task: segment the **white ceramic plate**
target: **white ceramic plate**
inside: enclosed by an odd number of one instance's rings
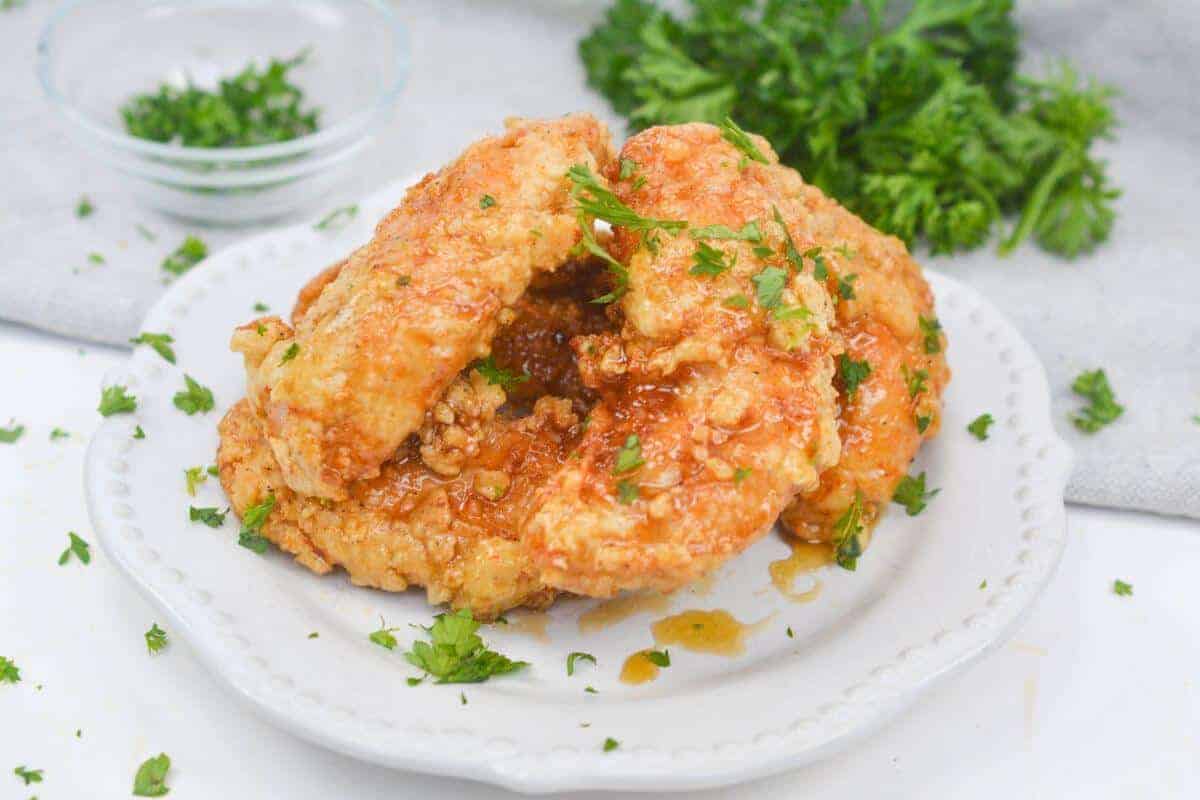
[[[233,326],[252,318],[256,300],[286,314],[302,282],[369,235],[373,222],[401,198],[396,188],[365,201],[353,225],[332,236],[302,225],[259,236],[214,256],[169,289],[142,328],[176,337],[177,368],[143,346],[108,384],[124,382],[139,399],[137,413],[106,419],[92,441],[86,465],[87,498],[95,530],[110,556],[168,616],[170,634],[187,638],[211,671],[275,723],[299,736],[368,761],[416,771],[473,778],[528,792],[597,789],[673,790],[729,784],[800,766],[824,756],[886,721],[938,680],[1004,641],[1028,611],[1059,560],[1065,533],[1063,490],[1071,457],[1052,430],[1045,374],[1030,347],[988,302],[949,277],[930,274],[955,376],[948,390],[943,430],[915,464],[941,492],[915,519],[893,505],[855,574],[830,567],[816,575],[823,588],[816,601],[799,605],[784,598],[769,583],[767,564],[788,554],[780,537],[770,535],[723,569],[707,591],[684,589],[669,599],[669,612],[639,614],[600,632],[582,635],[576,623],[593,601],[563,600],[541,620],[510,614],[511,625],[485,628],[486,641],[532,667],[480,685],[408,687],[404,678],[416,674],[400,654],[415,633],[407,623],[429,623],[433,613],[420,590],[398,595],[352,587],[342,574],[315,577],[275,550],[263,558],[237,545],[234,516],[218,531],[187,521],[187,506],[227,505],[213,478],[192,499],[185,494],[183,469],[214,462],[219,416],[244,393],[241,361],[226,349]],[[740,658],[671,651],[672,665],[653,683],[631,688],[616,679],[625,656],[652,644],[651,620],[689,608],[728,610],[742,621],[764,621]],[[214,389],[218,408],[207,415],[186,416],[171,405],[185,371]],[[402,647],[390,653],[366,639],[382,617],[399,630]],[[998,419],[988,442],[977,442],[964,427],[985,410]],[[567,677],[564,660],[570,651],[590,651],[599,661]],[[607,736],[621,743],[612,753],[601,750]],[[143,426],[145,440],[130,438],[135,425]]]

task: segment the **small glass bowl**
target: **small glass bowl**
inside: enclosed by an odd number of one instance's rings
[[[337,182],[340,172],[392,110],[408,70],[406,33],[393,11],[381,0],[70,0],[55,12],[38,43],[37,72],[48,99],[68,120],[73,137],[105,163],[132,178],[131,188],[139,199],[168,213],[209,223],[238,224],[282,216],[322,198]],[[273,58],[286,59],[307,51],[306,59],[288,74],[305,93],[304,107],[320,109],[320,127],[312,134],[277,144],[229,148],[197,148],[136,138],[126,133],[119,109],[134,95],[155,91],[161,83],[215,88],[218,79],[234,75],[252,63],[263,66]]]

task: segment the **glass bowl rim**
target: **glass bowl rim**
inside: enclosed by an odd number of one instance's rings
[[[368,7],[378,13],[393,35],[397,48],[394,64],[396,75],[394,80],[380,92],[371,105],[327,128],[285,142],[241,147],[202,148],[163,143],[134,137],[99,123],[70,103],[59,90],[51,75],[56,33],[60,25],[76,10],[103,0],[66,0],[52,14],[38,38],[35,71],[46,96],[56,108],[89,134],[117,148],[148,156],[181,160],[239,162],[299,155],[361,134],[369,124],[389,110],[394,104],[407,78],[410,64],[409,42],[406,29],[393,9],[383,0],[335,0],[341,4],[356,4]],[[153,0],[153,5],[193,4],[188,0]]]

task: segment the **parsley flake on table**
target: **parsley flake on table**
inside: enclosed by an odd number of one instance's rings
[[[50,441],[55,441],[71,437],[70,433],[58,427],[54,427],[50,433],[49,436]],[[0,429],[0,434],[3,434],[3,429]],[[0,441],[2,441],[1,437]]]
[[[731,269],[736,263],[736,253],[728,253],[728,261],[726,261],[726,254],[720,250],[712,247],[701,241],[693,255],[694,262],[689,271],[689,275],[712,277],[719,275]]]
[[[666,668],[671,666],[670,654],[668,650],[658,651],[652,650],[643,651],[643,656],[654,665],[661,668]]]
[[[89,564],[91,559],[90,549],[90,545],[73,531],[68,533],[69,539],[68,547],[62,552],[57,563],[61,566],[66,564],[72,554],[81,562],[85,565]]]
[[[726,116],[719,125],[723,138],[741,152],[746,159],[760,163],[766,164],[770,163],[766,156],[761,152],[748,133],[738,126],[730,117]]]
[[[6,428],[0,427],[0,443],[13,444],[22,436],[26,429],[24,425],[20,425],[14,424],[10,419],[10,427]]]
[[[221,512],[215,507],[204,507],[198,508],[190,505],[189,510],[189,521],[196,522],[200,522],[211,528],[219,528],[223,526],[228,510]]]
[[[337,208],[329,213],[314,225],[314,230],[323,231],[338,231],[345,227],[351,220],[357,216],[360,207],[356,204],[346,206]]]
[[[40,769],[29,770],[23,765],[15,768],[13,771],[16,776],[21,779],[26,786],[36,783],[41,783],[43,780],[43,774],[44,770]]]
[[[21,681],[20,669],[15,662],[8,658],[0,656],[0,683],[4,683],[15,684]]]
[[[1123,596],[1132,596],[1133,592],[1133,585],[1119,579],[1113,581],[1113,591],[1116,595]]]
[[[575,665],[577,661],[589,661],[594,667],[597,663],[596,657],[589,653],[576,651],[568,654],[566,664],[566,669],[568,677],[573,676],[575,669]]]
[[[173,350],[170,346],[174,341],[173,337],[168,334],[162,333],[157,333],[141,332],[138,337],[129,340],[130,343],[135,345],[144,344],[148,345],[165,360],[172,364],[176,363],[176,358]]]
[[[762,233],[756,220],[751,220],[743,225],[741,229],[736,231],[725,225],[718,224],[689,229],[689,235],[693,238],[699,240],[738,240],[758,243],[762,241]]]
[[[479,204],[481,210],[485,210],[497,204],[496,201],[490,194],[485,194],[481,196]]]
[[[993,425],[995,420],[990,413],[984,413],[980,415],[967,426],[967,430],[979,441],[986,441],[989,437],[989,428]]]
[[[162,269],[171,274],[178,277],[186,273],[207,256],[207,245],[200,239],[189,234],[175,251],[166,257],[161,265]]]
[[[919,326],[923,335],[923,339],[924,353],[932,355],[941,352],[941,341],[940,334],[942,327],[937,318],[926,318],[922,316],[918,316]]]
[[[168,638],[166,632],[157,625],[157,623],[153,623],[151,628],[145,632],[144,637],[148,652],[153,655],[164,649],[168,643]]]
[[[132,413],[137,407],[136,397],[128,394],[125,385],[114,385],[102,389],[102,395],[98,410],[101,415],[105,417],[123,413]]]
[[[184,469],[186,489],[189,496],[196,497],[196,490],[198,486],[206,481],[207,477],[202,466],[197,466]]]
[[[845,569],[852,571],[856,569],[858,559],[863,552],[860,536],[864,529],[862,519],[864,508],[862,492],[857,490],[854,500],[842,515],[835,521],[832,542],[835,548],[835,562]]]
[[[755,287],[755,294],[757,302],[762,308],[770,310],[779,306],[782,299],[782,292],[787,280],[787,271],[779,267],[769,266],[752,276],[751,280]]]
[[[926,382],[929,376],[928,371],[923,369],[910,370],[907,365],[901,365],[901,369],[910,397],[915,397],[927,388]]]
[[[1085,433],[1094,433],[1113,422],[1123,414],[1125,408],[1117,403],[1111,386],[1103,369],[1097,369],[1092,371],[1085,371],[1076,378],[1072,385],[1073,392],[1087,400],[1089,405],[1071,418],[1076,428]]]
[[[927,506],[927,502],[939,493],[941,489],[926,490],[926,472],[921,472],[916,478],[906,475],[898,484],[893,494],[892,501],[905,507],[907,515],[916,516]]]
[[[80,197],[75,210],[75,215],[79,218],[85,218],[91,215],[95,209],[87,194]]]
[[[261,502],[248,508],[242,516],[242,524],[239,534],[239,545],[261,555],[265,553],[269,544],[269,540],[261,534],[261,529],[267,518],[276,505],[276,499],[273,493],[269,495]]]
[[[526,371],[519,375],[508,370],[498,367],[493,355],[476,361],[473,365],[474,370],[487,380],[488,385],[498,385],[507,393],[512,391],[518,385],[528,381],[532,377]]]
[[[871,367],[868,360],[856,361],[843,353],[838,355],[837,368],[837,376],[848,398],[853,398],[862,382],[866,380],[871,374]]]
[[[514,672],[529,665],[523,661],[514,661],[503,655],[487,648],[476,632],[480,626],[467,608],[454,613],[442,613],[437,615],[432,626],[424,629],[429,636],[430,642],[418,640],[413,642],[412,649],[405,654],[406,660],[436,679],[436,683],[475,683],[484,681],[493,676]]]
[[[616,485],[618,496],[618,502],[624,505],[630,505],[638,499],[639,495],[639,488],[637,484],[629,480],[620,480]]]
[[[645,463],[642,454],[640,439],[637,435],[631,434],[627,438],[623,446],[618,450],[612,472],[617,475],[636,470]]]
[[[304,106],[304,93],[290,78],[289,73],[307,60],[306,50],[288,59],[271,58],[265,66],[252,61],[234,75],[220,78],[213,91],[190,84],[182,88],[164,82],[154,91],[134,96],[120,108],[126,132],[137,138],[198,148],[245,147],[289,141],[317,131],[321,112]]]
[[[184,374],[185,390],[176,393],[173,398],[173,405],[190,416],[198,412],[208,412],[214,408],[214,398],[211,390],[195,381],[191,376]]]
[[[617,749],[621,744],[615,739],[611,737],[607,737],[602,745],[603,752],[610,752]]]
[[[171,765],[171,760],[164,752],[159,755],[148,759],[140,765],[135,775],[132,794],[139,797],[160,797],[165,795],[170,791],[164,782]]]

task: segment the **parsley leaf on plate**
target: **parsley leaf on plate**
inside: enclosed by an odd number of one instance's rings
[[[437,683],[478,683],[496,675],[511,673],[528,666],[527,662],[511,660],[502,654],[488,649],[476,632],[480,626],[467,608],[457,612],[437,614],[432,626],[425,629],[431,641],[413,641],[412,649],[404,655],[409,662],[435,678]]]
[[[590,653],[576,651],[568,654],[566,664],[567,676],[573,676],[575,669],[575,665],[577,661],[587,661],[594,665],[597,664],[596,658]]]
[[[21,682],[20,669],[15,662],[8,658],[0,656],[0,683],[6,683],[15,684]]]
[[[0,443],[13,444],[22,436],[25,431],[25,426],[14,424],[10,420],[10,427],[6,428],[0,427]]]
[[[269,311],[269,306],[260,301],[253,304],[252,310],[258,313],[265,313]]]
[[[1132,584],[1126,582],[1116,578],[1113,583],[1113,592],[1120,596],[1132,596],[1133,592]]]
[[[1094,433],[1113,422],[1123,414],[1125,408],[1116,402],[1114,393],[1103,369],[1097,369],[1092,371],[1085,371],[1076,378],[1072,385],[1073,392],[1087,400],[1089,405],[1071,418],[1076,428],[1085,433]]]
[[[268,494],[263,501],[248,508],[242,516],[242,524],[239,533],[239,545],[251,550],[260,555],[265,553],[269,544],[269,540],[261,534],[261,529],[267,518],[276,505],[276,499],[274,494]]]
[[[220,528],[223,524],[228,511],[221,512],[215,507],[204,507],[198,508],[193,506],[189,506],[189,521],[196,522],[200,522],[211,528]]]
[[[166,775],[171,765],[171,760],[164,752],[159,755],[148,759],[141,764],[135,774],[132,795],[140,797],[160,797],[165,795],[170,791],[165,782]]]
[[[198,412],[208,412],[214,408],[214,398],[211,390],[195,381],[191,376],[184,374],[185,390],[176,393],[173,398],[173,403],[175,407],[183,411],[190,416]]]
[[[165,648],[168,643],[168,638],[166,632],[157,625],[157,623],[153,623],[151,628],[145,632],[144,637],[148,652],[151,654],[156,654]]]
[[[72,554],[81,562],[85,565],[89,564],[91,559],[90,549],[90,545],[73,531],[68,533],[69,539],[68,547],[62,552],[57,563],[61,566],[66,564]]]
[[[71,437],[70,433],[58,427],[54,427],[50,433],[49,436],[50,441],[55,441]],[[5,431],[0,428],[0,441],[3,441],[2,435]]]
[[[203,466],[197,466],[184,469],[186,489],[189,496],[196,497],[196,490],[199,484],[204,483],[207,479]]]
[[[984,413],[980,415],[967,426],[967,430],[979,441],[986,441],[989,437],[989,428],[993,425],[995,420],[990,413]]]
[[[173,337],[168,334],[162,333],[154,333],[142,332],[137,338],[129,339],[130,343],[135,345],[144,344],[151,346],[154,351],[167,361],[173,365],[176,361],[175,353],[169,345],[174,342]]]
[[[394,650],[398,643],[393,633],[400,628],[390,628],[386,626],[386,622],[381,618],[381,627],[375,631],[371,632],[368,637],[370,641],[389,650]]]
[[[893,502],[904,506],[909,516],[917,516],[926,506],[928,501],[939,493],[941,489],[926,490],[926,472],[921,472],[916,478],[906,475],[898,484],[893,494]]]
[[[645,650],[642,655],[655,666],[662,668],[671,667],[671,662],[668,650],[659,651],[653,650]]]
[[[611,737],[607,737],[602,745],[603,752],[611,752],[619,747],[619,742],[615,739]]]
[[[169,255],[161,264],[162,269],[175,276],[180,276],[186,273],[207,256],[207,245],[200,239],[189,234],[176,250]]]
[[[15,768],[13,771],[16,776],[21,779],[26,786],[35,783],[41,783],[43,780],[43,769],[28,769],[23,765]]]
[[[128,394],[125,385],[115,385],[103,388],[100,404],[98,410],[101,415],[106,417],[122,413],[131,413],[137,409],[137,398]]]
[[[95,210],[94,206],[87,195],[82,195],[79,200],[75,210],[75,213],[78,218],[85,218],[91,215]]]
[[[135,430],[132,436],[133,439],[145,439],[146,437],[144,432],[140,425],[135,427]]]

